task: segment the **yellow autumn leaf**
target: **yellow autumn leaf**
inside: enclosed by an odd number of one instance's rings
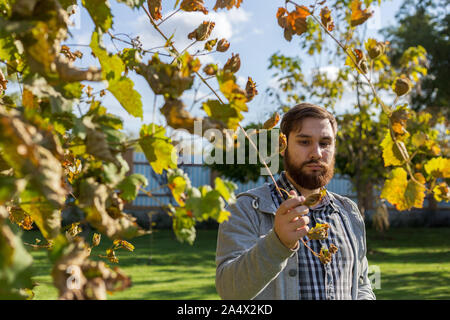
[[[368,8],[363,10],[361,8],[362,2],[359,0],[353,0],[350,6],[351,10],[351,20],[350,22],[352,27],[354,27],[364,23],[364,22],[372,16],[373,12],[369,12]]]
[[[385,199],[397,207],[398,210],[404,210],[401,204],[404,202],[402,198],[407,185],[407,172],[402,168],[396,168],[390,172],[389,177],[385,182],[384,186],[381,193],[380,197]]]
[[[433,193],[435,198],[438,202],[443,201],[449,202],[450,200],[450,189],[447,184],[448,183],[443,182],[433,188]]]
[[[380,57],[385,52],[386,46],[390,42],[379,42],[373,38],[369,38],[365,43],[365,47],[368,54],[371,59],[376,59]]]
[[[229,211],[224,210],[220,211],[217,221],[219,224],[225,221],[228,221],[229,217],[232,214]]]
[[[280,116],[278,112],[275,112],[263,125],[263,129],[265,129],[269,130],[276,126],[278,123],[280,119]]]
[[[424,145],[428,139],[428,135],[423,132],[420,131],[412,135],[411,140],[412,144],[416,147],[419,147]]]
[[[397,168],[392,170],[387,180],[386,180],[380,197],[385,199],[395,206],[397,210],[402,211],[411,209],[413,207],[422,208],[426,189],[424,184],[407,179],[407,172],[402,168]],[[416,176],[416,180],[422,182],[423,180],[421,176]]]
[[[185,202],[184,201],[185,196],[183,194],[185,190],[186,186],[186,181],[184,177],[180,176],[175,176],[168,184],[168,186],[172,193],[174,197],[174,198],[179,205],[184,206]]]
[[[434,158],[428,161],[424,166],[426,173],[436,178],[450,178],[450,159],[441,157],[437,157],[439,158]]]
[[[112,263],[118,263],[119,261],[119,260],[115,254],[115,251],[111,249],[107,249],[106,252],[107,256],[105,257]]]
[[[119,239],[117,239],[113,241],[114,250],[118,249],[123,247],[129,251],[134,251],[135,248],[134,245],[133,245],[127,241]]]
[[[401,151],[399,149],[395,143],[392,139],[390,134],[387,130],[385,137],[381,143],[380,145],[382,148],[382,154],[385,166],[386,167],[391,165],[396,166],[402,165],[404,162]]]
[[[426,188],[424,184],[425,180],[422,175],[419,173],[415,175],[415,177],[417,181],[422,182],[420,183],[419,183],[413,180],[408,181],[408,183],[405,192],[405,196],[406,204],[408,208],[409,209],[413,207],[418,208],[422,208],[423,206],[423,202],[425,198],[426,194],[425,195]]]
[[[328,239],[328,230],[330,227],[330,225],[326,223],[322,224],[318,223],[311,229],[310,229],[307,235],[307,237],[311,240],[325,240],[327,237]]]
[[[93,237],[92,238],[92,247],[95,247],[99,245],[101,240],[101,234],[97,233],[94,233]]]
[[[279,153],[280,153],[284,152],[287,147],[287,139],[286,135],[281,132],[279,134]]]

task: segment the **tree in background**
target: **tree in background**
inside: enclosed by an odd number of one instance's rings
[[[419,45],[427,51],[427,73],[412,90],[409,96],[409,103],[414,111],[425,110],[429,112],[434,116],[429,120],[434,125],[441,114],[445,117],[445,129],[449,126],[448,120],[450,113],[450,81],[448,75],[450,71],[450,18],[448,1],[405,0],[396,16],[398,25],[385,28],[381,31],[390,42],[390,50],[388,54],[394,66],[399,67],[402,63],[402,54],[408,47]],[[437,213],[437,199],[428,194],[428,224],[432,225],[434,217]],[[443,137],[441,148],[444,156],[449,157],[448,138]]]
[[[195,121],[202,121],[203,129],[236,130],[248,109],[247,105],[257,93],[255,84],[250,76],[244,91],[236,82],[241,62],[238,54],[233,54],[223,66],[209,64],[202,67],[197,55],[226,51],[230,45],[226,39],[209,39],[216,22],[204,21],[194,30],[181,30],[192,43],[182,50],[159,26],[175,14],[208,13],[203,0],[174,0],[172,6],[161,0],[116,0],[145,15],[152,27],[160,36],[165,45],[155,48],[123,33],[116,33],[109,0],[80,1],[95,25],[86,54],[95,56],[98,66],[85,65],[82,52],[68,44],[70,7],[80,2],[73,0],[0,0],[0,61],[6,68],[6,75],[0,70],[0,298],[31,298],[33,283],[31,279],[32,260],[17,232],[17,226],[28,230],[35,222],[46,242],[27,245],[48,250],[54,284],[62,299],[105,299],[107,293],[129,288],[131,279],[117,268],[112,269],[103,262],[90,259],[91,249],[99,244],[101,234],[95,234],[91,240],[80,237],[78,223],[62,227],[61,212],[68,206],[75,206],[84,212],[83,220],[114,242],[106,253],[107,262],[116,263],[115,250],[122,248],[133,251],[134,246],[125,240],[145,233],[123,209],[123,203],[133,201],[140,191],[152,196],[150,191],[144,189],[147,182],[144,176],[137,174],[127,175],[129,167],[121,154],[132,145],[139,144],[153,170],[160,174],[167,173],[167,185],[178,205],[166,208],[173,221],[173,229],[178,239],[192,243],[195,238],[195,222],[212,218],[220,223],[229,217],[224,204],[234,202],[236,185],[217,177],[213,186],[192,187],[188,176],[177,165],[174,143],[167,133],[167,127],[195,133]],[[380,146],[385,167],[392,167],[386,177],[381,195],[400,210],[422,207],[425,194],[432,193],[436,199],[449,199],[447,180],[450,176],[449,166],[434,130],[427,132],[431,120],[428,113],[412,113],[401,100],[425,73],[426,51],[421,47],[408,48],[402,55],[399,67],[392,68],[386,53],[386,43],[375,39],[361,40],[359,28],[371,15],[360,0],[325,2],[316,2],[308,8],[287,0],[274,14],[288,42],[296,35],[306,34],[308,54],[319,56],[322,49],[329,61],[327,65],[336,62],[337,74],[333,77],[317,67],[311,81],[304,75],[304,94],[331,106],[342,99],[344,91],[358,91],[358,100],[352,104],[359,109],[361,128],[368,127],[365,106],[379,107],[388,119]],[[146,81],[155,95],[164,100],[159,109],[155,100],[152,113],[160,112],[166,120],[166,124],[147,123],[141,126],[138,138],[130,141],[122,131],[123,121],[116,115],[109,113],[102,98],[109,94],[133,117],[144,119],[144,105],[129,76],[131,71]],[[183,93],[192,88],[195,80],[207,87],[214,97],[202,102],[203,117],[194,117],[184,103]],[[243,0],[216,0],[213,11],[238,8]],[[287,86],[284,93],[294,100],[303,98]],[[325,42],[325,34],[344,50],[336,51],[336,46]],[[15,77],[20,89],[19,100],[11,82]],[[378,93],[384,90],[391,103],[383,103]],[[279,120],[266,122],[262,128],[272,129]],[[100,90],[94,93],[88,82],[98,82]],[[103,44],[108,40],[116,45],[110,51]],[[363,159],[381,155],[369,150]],[[201,44],[201,50],[190,53],[194,44]],[[294,69],[301,81],[303,71]],[[323,253],[317,257],[327,263]],[[283,64],[276,68],[284,72]]]
[[[405,210],[411,208],[406,202],[400,203],[391,195],[395,193],[384,180],[394,179],[387,166],[405,164],[400,155],[402,152],[391,138],[392,135],[401,140],[407,150],[416,150],[410,160],[430,161],[432,157],[449,154],[443,133],[434,128],[435,124],[444,122],[445,118],[441,116],[431,121],[429,114],[410,112],[404,103],[404,95],[427,74],[427,59],[426,52],[421,46],[413,46],[401,51],[401,57],[397,65],[392,64],[389,57],[390,43],[378,39],[366,38],[366,26],[356,30],[350,20],[361,18],[364,12],[358,10],[358,1],[352,1],[351,10],[333,11],[335,15],[333,20],[327,7],[320,11],[320,22],[316,19],[304,18],[295,30],[301,34],[300,43],[304,53],[313,57],[314,65],[309,74],[305,73],[304,66],[298,56],[287,56],[276,53],[271,57],[269,68],[274,70],[274,76],[278,81],[278,88],[270,88],[266,91],[280,107],[281,112],[298,103],[305,101],[316,103],[329,109],[338,118],[339,130],[337,138],[336,171],[350,179],[357,194],[360,211],[364,214],[374,201],[374,191],[384,189],[383,196],[399,210]],[[280,26],[285,27],[285,39],[292,41],[292,32],[281,14],[287,12],[284,8],[280,8],[278,17]],[[336,114],[335,107],[338,103],[354,107],[355,112],[347,111],[343,114]],[[390,111],[373,93],[374,91],[391,101],[394,109]],[[346,7],[346,3],[339,1],[327,2],[327,6],[334,9]],[[301,19],[302,6],[296,5],[297,11],[289,13],[288,17]],[[331,45],[326,33],[339,42],[339,46]],[[424,198],[416,195],[411,195],[411,204]],[[352,97],[344,96],[349,92],[353,92]],[[392,123],[392,132],[386,129]],[[368,78],[370,82],[365,81],[364,76]],[[366,12],[366,19],[371,15]]]
[[[258,157],[251,157],[250,153],[254,151],[247,138],[241,146],[241,142],[234,139],[233,145],[230,145],[229,148],[221,150],[216,148],[212,148],[210,154],[210,158],[215,158],[217,157],[216,153],[218,150],[222,152],[219,160],[207,165],[222,176],[237,182],[245,183],[258,181],[262,175],[261,174],[261,170],[265,167]],[[251,123],[244,127],[244,128],[257,146],[260,138],[258,130],[263,129],[263,124]],[[271,145],[273,131],[267,131],[267,137],[263,137],[267,144],[267,152],[266,154],[271,155],[272,146]],[[283,171],[283,163],[281,155],[277,152],[273,154],[274,158],[270,161],[278,161],[279,165],[277,173]],[[240,152],[243,151],[244,157],[244,163],[238,163],[238,152]],[[232,163],[226,160],[228,159],[233,159]],[[270,176],[266,175],[266,180],[268,180]]]
[[[402,53],[410,47],[419,45],[425,49],[427,53],[427,73],[412,90],[410,96],[410,102],[412,109],[416,111],[426,109],[436,116],[441,111],[448,119],[450,108],[450,80],[448,76],[450,73],[450,22],[449,3],[445,0],[441,1],[419,0],[406,0],[401,7],[396,17],[398,24],[381,30],[390,42],[390,50],[388,54],[394,67],[400,67],[402,63]]]

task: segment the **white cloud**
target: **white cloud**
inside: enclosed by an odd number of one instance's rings
[[[207,54],[209,55],[202,55],[198,56],[198,58],[203,66],[204,66],[208,64],[215,64],[219,63],[215,60],[213,55],[211,54]]]
[[[210,39],[219,38],[217,39],[225,38],[231,43],[236,36],[242,37],[240,34],[241,27],[250,20],[250,14],[242,9],[237,10],[233,10],[218,12],[210,12],[207,16],[200,12],[192,12],[181,14],[176,14],[161,25],[160,28],[166,36],[170,36],[174,34],[173,40],[178,50],[182,50],[193,42],[187,38],[187,35],[200,25],[204,21],[211,21],[215,22],[215,26],[211,34]],[[165,41],[154,29],[148,20],[147,16],[142,15],[130,23],[131,31],[140,36],[142,42],[145,49],[147,49],[163,45]],[[203,49],[204,42],[200,42],[189,48],[190,53]],[[204,55],[202,59],[208,61],[209,57]],[[166,16],[171,15],[169,11]]]
[[[268,82],[266,87],[275,89],[279,88],[280,84],[278,79],[280,78],[277,77],[270,77]]]
[[[321,67],[317,70],[321,73],[325,73],[328,79],[333,80],[331,81],[336,80],[340,69],[338,67],[330,65],[331,66],[327,66]],[[311,71],[311,74],[313,74],[317,69]]]

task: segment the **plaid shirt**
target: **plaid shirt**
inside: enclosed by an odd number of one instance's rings
[[[314,207],[309,209],[308,217],[311,219],[310,228],[314,227],[317,223],[328,223],[330,226],[328,239],[322,240],[310,240],[307,244],[316,252],[319,254],[321,247],[329,248],[332,243],[338,247],[338,252],[334,254],[331,263],[325,265],[307,249],[304,245],[300,244],[298,251],[299,277],[299,292],[300,300],[340,300],[351,299],[352,271],[355,260],[347,230],[341,218],[341,214],[336,206],[329,197],[327,191],[327,195],[323,198],[321,202]],[[286,191],[295,190],[300,194],[292,185],[288,180],[284,170],[277,181],[278,186],[285,189]],[[285,199],[281,198],[273,183],[270,185],[273,200],[277,208]],[[307,238],[305,235],[304,239],[306,242]]]

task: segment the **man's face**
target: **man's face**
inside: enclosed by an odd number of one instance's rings
[[[292,130],[289,134],[288,141],[288,145],[283,155],[285,168],[291,178],[301,187],[310,190],[314,190],[324,186],[332,179],[334,172],[335,156],[334,152],[335,148],[335,139],[332,127],[328,119],[305,118],[302,122],[299,130]]]

